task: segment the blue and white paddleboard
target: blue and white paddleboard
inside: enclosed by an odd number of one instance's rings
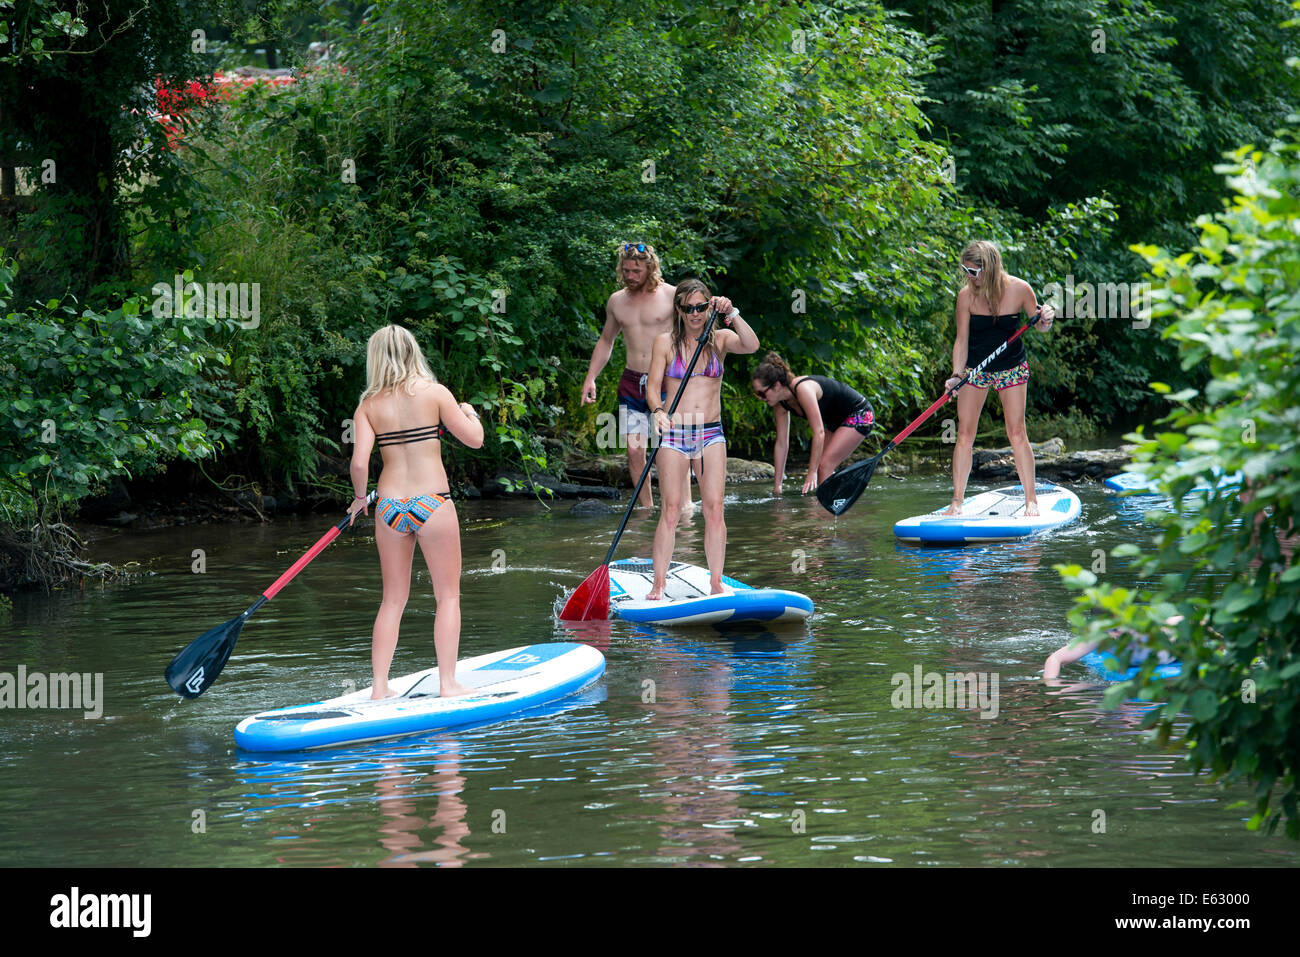
[[[1122,664],[1124,651],[1103,653],[1095,650],[1082,657],[1080,661],[1102,679],[1109,682],[1125,681],[1137,675],[1143,660],[1134,658],[1130,649],[1128,658],[1130,665],[1125,671],[1113,671],[1109,664]],[[1153,673],[1160,678],[1167,678],[1179,676],[1182,671],[1181,661],[1169,657],[1167,653],[1162,651]]]
[[[1159,487],[1155,480],[1141,472],[1122,472],[1103,480],[1103,486],[1110,491],[1127,492],[1135,496],[1144,495],[1165,495],[1164,491]],[[1202,482],[1192,488],[1191,492],[1205,492],[1214,488],[1223,489],[1240,487],[1244,475],[1239,471],[1229,474],[1216,473],[1214,483]]]
[[[749,621],[780,622],[801,621],[813,613],[812,599],[800,593],[776,589],[757,589],[724,575],[722,581],[727,593],[711,596],[708,569],[672,561],[666,575],[665,599],[648,602],[645,597],[653,587],[653,564],[651,560],[635,558],[610,563],[611,611],[626,620],[640,623],[666,625],[701,625]]]
[[[398,696],[371,701],[369,688],[333,699],[260,713],[241,720],[234,731],[237,746],[248,751],[299,751],[423,733],[466,724],[496,720],[576,692],[595,682],[605,671],[605,658],[599,650],[582,643],[554,642],[510,649],[458,661],[455,678],[474,692],[446,699],[439,697],[439,679],[436,667],[389,681],[389,686]]]
[[[1022,486],[1016,485],[985,492],[964,499],[961,516],[945,516],[946,505],[930,513],[901,520],[894,525],[895,536],[905,542],[920,544],[959,544],[1016,540],[1069,523],[1080,516],[1081,504],[1076,494],[1064,487],[1044,482],[1037,484],[1035,490],[1040,514],[1034,518],[1025,516],[1025,498]]]

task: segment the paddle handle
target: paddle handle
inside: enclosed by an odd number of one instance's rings
[[[296,562],[267,589],[262,594],[262,599],[257,602],[244,613],[245,618],[250,615],[266,601],[271,599],[322,551],[339,536],[352,520],[352,516],[348,515],[326,533]],[[377,490],[371,492],[366,500],[367,506],[373,504],[377,497]]]
[[[611,562],[618,543],[624,531],[637,502],[640,493],[647,479],[660,446],[653,442],[648,452],[646,464],[636,485],[629,504],[603,563],[607,565]],[[686,369],[684,377],[667,411],[670,418],[677,408],[703,347],[709,336],[717,311],[715,305],[709,313],[708,320],[698,340],[696,348]],[[651,421],[653,430],[653,415]]]

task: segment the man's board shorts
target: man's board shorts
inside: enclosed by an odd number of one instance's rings
[[[980,389],[994,388],[999,392],[1007,388],[1026,384],[1029,380],[1030,376],[1027,360],[1012,368],[996,372],[990,372],[986,371],[971,375],[967,384]]]
[[[690,458],[701,458],[705,449],[714,444],[726,442],[720,420],[698,425],[671,428],[660,437],[660,450],[669,449],[679,452]]]
[[[649,409],[645,396],[645,390],[648,379],[648,373],[642,373],[626,368],[619,382],[618,396],[619,434],[635,434],[647,436],[651,435]],[[667,400],[665,391],[661,395],[661,401]]]

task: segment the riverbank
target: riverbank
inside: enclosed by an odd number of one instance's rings
[[[169,477],[113,483],[104,495],[85,501],[73,519],[53,528],[52,535],[31,537],[30,530],[7,529],[0,558],[0,592],[12,592],[22,588],[63,587],[126,574],[122,569],[88,560],[86,554],[107,531],[149,531],[163,528],[237,523],[261,525],[283,515],[337,512],[346,493],[333,485],[299,485],[266,495],[256,483],[222,487],[195,472],[180,469]],[[597,455],[571,449],[555,459],[563,463],[557,474],[501,471],[477,484],[453,482],[453,496],[459,499],[532,498],[549,507],[567,500],[575,514],[600,514],[621,509],[635,483],[623,454]],[[1033,444],[1036,477],[1057,483],[1098,480],[1123,470],[1136,446],[1070,451],[1059,437]],[[899,450],[884,458],[876,475],[902,481],[907,475],[938,475],[950,470],[949,446],[940,454]],[[1009,447],[973,451],[972,478],[977,481],[1016,481],[1014,460]],[[775,468],[768,462],[731,457],[727,459],[727,485],[773,482]],[[342,460],[324,462],[324,476],[341,485]],[[787,470],[787,485],[806,473],[807,462],[790,461]],[[847,465],[876,453],[868,449],[851,458]],[[39,555],[42,540],[53,548],[48,556]]]

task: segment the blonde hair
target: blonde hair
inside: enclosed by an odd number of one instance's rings
[[[711,294],[707,286],[699,279],[687,279],[677,284],[674,295],[674,305],[671,343],[675,354],[680,354],[682,345],[688,341],[688,334],[680,308],[691,295],[702,294],[707,300],[711,298]],[[716,352],[715,343],[716,325],[709,327],[709,333],[705,343],[705,348],[715,360],[722,361]]]
[[[437,382],[414,336],[405,328],[390,324],[376,331],[368,341],[366,362],[367,384],[361,396],[362,401],[382,392],[404,388],[408,394],[413,394],[417,382],[426,381],[432,384]]]
[[[961,253],[961,262],[983,268],[982,278],[984,282],[981,290],[987,298],[994,317],[999,315],[998,305],[1005,291],[1005,275],[999,250],[992,242],[978,240],[970,243]],[[967,286],[973,286],[971,277],[963,271]]]
[[[644,244],[646,251],[642,253],[635,249],[625,250],[625,246],[638,244],[620,243],[618,247],[618,257],[616,265],[616,275],[620,284],[625,284],[621,268],[626,259],[644,259],[647,263],[647,276],[643,288],[647,291],[654,291],[663,281],[660,261],[652,245]]]

